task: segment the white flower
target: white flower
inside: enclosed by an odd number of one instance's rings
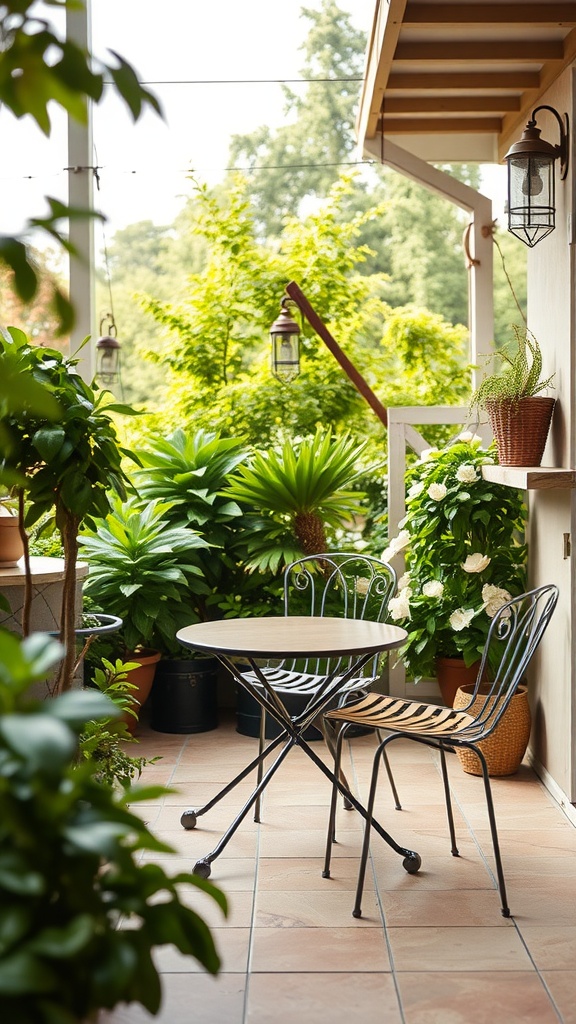
[[[484,603],[484,608],[488,616],[492,618],[496,613],[507,601],[511,600],[511,594],[506,590],[490,584],[485,584],[482,589],[482,599]]]
[[[461,568],[468,573],[480,573],[491,563],[491,557],[479,553],[473,553],[468,555],[464,563],[461,564]]]
[[[478,474],[475,467],[470,464],[466,464],[459,467],[456,473],[456,477],[459,482],[466,483],[470,483],[475,482],[478,478]]]
[[[356,592],[360,595],[367,595],[370,585],[370,580],[365,577],[360,577],[356,579]]]
[[[456,631],[461,631],[466,628],[467,628],[474,616],[474,609],[464,609],[460,608],[453,612],[449,619],[449,622],[452,628]]]
[[[407,493],[407,498],[413,498],[417,497],[421,494],[424,489],[424,484],[422,481],[418,481],[412,484]]]
[[[434,598],[440,598],[442,595],[444,590],[444,586],[439,580],[431,580],[424,584],[422,588],[422,592],[424,596]]]
[[[429,497],[436,501],[440,501],[445,497],[447,492],[447,488],[445,484],[432,483],[429,487],[427,491]]]
[[[410,532],[407,530],[401,530],[399,534],[390,541],[389,545],[383,552],[381,557],[383,561],[388,561],[396,554],[408,545],[410,541]]]
[[[402,619],[410,619],[410,612],[409,599],[410,593],[409,588],[405,588],[397,597],[391,599],[388,606],[391,618],[395,621]]]
[[[440,450],[435,446],[428,448],[423,450],[419,458],[419,463],[426,463]]]
[[[480,436],[469,431],[462,431],[458,436],[458,440],[464,442],[468,442],[473,444],[477,444],[482,442],[482,438]]]
[[[409,573],[404,573],[402,577],[398,580],[398,590],[399,592],[409,587],[410,583],[410,577]]]

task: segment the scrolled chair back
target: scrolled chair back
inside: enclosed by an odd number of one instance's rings
[[[330,616],[381,622],[387,620],[389,599],[396,593],[397,576],[392,566],[376,557],[355,552],[322,552],[300,558],[287,566],[284,573],[284,614],[289,615]],[[375,665],[366,667],[367,672],[375,673]],[[314,670],[320,672],[324,670],[323,666],[317,665]],[[342,668],[348,659],[340,659]]]
[[[493,617],[482,656],[475,684],[468,707],[472,705],[479,692],[487,698],[481,712],[475,716],[486,732],[491,732],[495,728],[521,683],[526,682],[526,671],[545,631],[558,601],[559,591],[556,585],[548,584],[511,599],[502,605]]]

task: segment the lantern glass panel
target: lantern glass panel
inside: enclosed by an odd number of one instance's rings
[[[517,156],[508,159],[508,169],[509,189],[508,226],[510,231],[531,247],[548,235],[555,228],[554,165],[554,158],[541,153],[533,156]]]
[[[282,383],[291,383],[298,375],[300,370],[299,361],[299,334],[278,333],[272,335],[272,372]]]

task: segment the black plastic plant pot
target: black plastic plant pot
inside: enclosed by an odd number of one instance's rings
[[[92,612],[85,612],[82,618],[83,625],[75,629],[75,636],[87,638],[87,637],[109,633],[116,632],[122,627],[123,623],[122,618],[108,614]],[[60,635],[59,631],[50,631],[48,635],[57,637]]]
[[[161,660],[158,664],[151,695],[151,728],[157,732],[187,734],[214,730],[218,725],[218,694],[217,690],[218,664],[217,658],[199,657],[186,660]]]

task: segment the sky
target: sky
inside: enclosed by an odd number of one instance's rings
[[[305,58],[299,49],[308,34],[310,22],[301,16],[302,7],[320,9],[320,0],[161,0],[92,0],[92,51],[98,56],[115,49],[131,62],[143,82],[201,82],[205,84],[155,84],[150,86],[163,104],[165,121],[148,111],[134,126],[122,103],[112,93],[93,110],[95,162],[99,167],[100,186],[95,196],[95,205],[107,215],[107,233],[139,220],[150,219],[159,224],[170,223],[192,189],[186,173],[193,169],[197,178],[210,184],[222,179],[227,162],[230,135],[248,133],[264,123],[272,127],[282,124],[284,100],[280,84],[206,84],[215,80],[298,79]],[[1,164],[2,193],[9,199],[1,211],[2,231],[18,231],[28,214],[44,212],[43,195],[50,194],[66,199],[66,130],[64,117],[56,110],[51,138],[46,140],[33,124],[15,120],[7,111],[0,111],[0,147],[11,158]],[[369,32],[376,0],[340,0],[339,7],[349,13],[356,28]],[[290,84],[295,91],[305,86]]]
[[[165,114],[164,122],[150,111],[134,125],[121,102],[112,93],[93,110],[94,162],[99,168],[99,188],[95,195],[95,206],[108,217],[102,232],[107,241],[116,230],[143,219],[169,225],[193,189],[188,176],[192,170],[198,180],[212,185],[223,177],[231,135],[248,133],[261,125],[278,126],[284,122],[284,100],[280,84],[245,83],[247,79],[298,79],[304,58],[299,48],[304,43],[311,23],[301,15],[302,6],[319,10],[322,0],[161,0],[92,0],[92,51],[97,55],[115,49],[128,59],[161,100]],[[0,169],[2,203],[0,221],[4,233],[19,231],[28,216],[45,213],[44,194],[67,198],[66,122],[62,114],[55,110],[53,133],[48,140],[28,120],[16,121],[9,112],[0,110],[0,146],[5,158]],[[354,26],[369,33],[376,0],[339,0],[339,6],[350,14]],[[501,175],[487,175],[485,192],[497,191]],[[295,92],[306,86],[290,83]]]

